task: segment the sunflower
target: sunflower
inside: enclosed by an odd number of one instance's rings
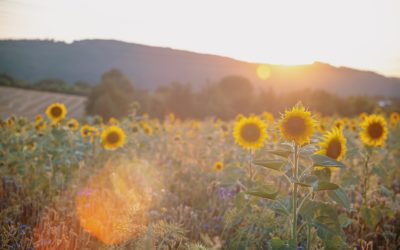
[[[400,120],[400,114],[396,112],[392,112],[390,116],[390,121],[391,127],[396,127],[397,125]]]
[[[112,118],[109,118],[108,122],[111,126],[112,125],[118,126],[119,124],[119,120],[113,117],[111,117]]]
[[[217,172],[219,172],[223,170],[224,166],[223,162],[218,161],[214,163],[213,170]]]
[[[275,119],[272,113],[268,112],[263,112],[262,115],[264,119],[268,122],[272,124],[275,122]]]
[[[86,124],[82,126],[80,130],[80,133],[82,137],[90,137],[92,138],[99,134],[98,129],[90,125]]]
[[[334,129],[335,127],[339,129],[343,129],[345,126],[345,120],[343,119],[338,119],[334,121],[333,125]]]
[[[362,120],[360,121],[364,121],[368,116],[369,115],[365,112],[362,112],[359,116],[359,118]]]
[[[305,109],[305,107],[301,105],[297,105],[290,110],[286,110],[281,119],[279,123],[279,128],[282,135],[285,140],[290,141],[295,141],[295,143],[299,145],[303,145],[304,143],[309,142],[315,128],[316,122],[312,117],[310,112]]]
[[[346,144],[346,139],[343,134],[343,130],[335,127],[332,130],[325,133],[323,141],[320,142],[319,145],[321,149],[316,153],[319,154],[325,155],[336,160],[340,160],[345,157],[346,151],[347,151]]]
[[[45,122],[43,121],[39,121],[41,122],[37,122],[35,126],[35,129],[39,132],[44,130],[44,128],[45,130],[47,126]]]
[[[55,124],[64,119],[67,113],[67,110],[64,104],[60,103],[53,103],[47,107],[46,112],[47,116],[52,120],[53,124]]]
[[[236,121],[234,125],[233,133],[236,143],[246,149],[257,149],[263,146],[265,139],[269,138],[266,131],[267,125],[259,117],[255,116],[251,116],[249,117],[244,117]]]
[[[108,150],[114,150],[124,145],[126,137],[125,133],[120,127],[113,125],[107,128],[102,132],[101,137],[101,142],[104,148]]]
[[[35,118],[35,123],[37,124],[43,121],[43,117],[40,115],[36,115]]]
[[[75,119],[73,118],[69,120],[67,124],[67,126],[71,131],[75,131],[78,130],[79,124],[79,122]]]
[[[367,145],[368,146],[383,146],[384,143],[387,138],[388,134],[387,123],[383,116],[381,115],[377,115],[373,114],[365,118],[365,119],[361,124],[361,128],[360,137],[363,143]]]
[[[141,124],[142,127],[146,135],[147,134],[149,136],[153,135],[153,131],[152,127],[147,123],[145,122]]]

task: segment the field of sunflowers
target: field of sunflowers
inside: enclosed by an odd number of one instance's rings
[[[1,121],[0,144],[0,249],[278,249],[398,249],[400,245],[400,118],[398,112],[388,113],[378,110],[373,114],[362,113],[357,117],[325,117],[299,104],[275,116],[268,112],[246,116],[239,114],[233,122],[214,119],[198,120],[179,120],[171,113],[161,121],[132,111],[129,117],[104,121],[99,117],[89,117],[79,121],[68,115],[68,107],[61,103],[53,103],[32,121],[26,118],[13,116]]]

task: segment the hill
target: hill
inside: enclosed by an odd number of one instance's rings
[[[138,86],[149,89],[153,89],[174,81],[185,83],[190,83],[196,88],[209,82],[215,82],[228,75],[242,75],[258,86],[267,88],[272,87],[278,91],[283,91],[307,88],[321,89],[342,95],[373,95],[400,96],[400,78],[390,78],[371,72],[342,67],[335,67],[328,64],[317,62],[310,65],[291,66],[269,65],[272,73],[268,80],[260,80],[255,73],[258,64],[240,61],[225,57],[190,52],[165,48],[148,46],[111,40],[84,40],[71,43],[37,40],[1,40],[0,45],[0,73],[7,73],[14,77],[30,82],[34,82],[44,78],[60,78],[69,82],[84,81],[94,83],[98,82],[102,73],[112,68],[117,68],[121,70]]]

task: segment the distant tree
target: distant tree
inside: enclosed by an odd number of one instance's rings
[[[105,72],[102,76],[100,84],[93,88],[91,93],[90,93],[87,101],[86,110],[87,114],[92,115],[101,115],[104,119],[108,119],[111,117],[119,118],[128,115],[130,111],[131,105],[134,100],[134,88],[132,82],[120,71],[116,69],[112,69],[112,70]]]

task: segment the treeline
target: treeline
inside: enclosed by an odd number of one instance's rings
[[[18,80],[8,75],[3,73],[4,74],[0,74],[0,86],[6,86],[15,87],[34,90],[45,91],[70,94],[83,96],[87,96],[91,91],[92,87],[93,86],[86,82],[80,81],[73,83],[68,83],[61,79],[55,78],[48,78],[40,80],[31,84],[23,80]]]
[[[87,107],[87,113],[91,115],[100,115],[105,118],[126,116],[134,107],[140,106],[139,113],[147,113],[153,117],[163,118],[166,114],[173,112],[178,118],[194,118],[201,119],[207,117],[217,117],[225,120],[234,118],[238,113],[247,114],[269,111],[277,115],[286,108],[291,107],[300,101],[311,109],[320,112],[325,115],[332,115],[337,114],[350,117],[365,112],[371,113],[378,107],[387,112],[400,111],[400,100],[393,98],[359,96],[343,97],[320,90],[307,89],[299,91],[277,93],[272,89],[265,90],[260,88],[256,89],[248,79],[240,76],[228,76],[217,82],[203,86],[198,90],[194,90],[191,85],[177,82],[173,82],[165,86],[161,86],[152,92],[135,87],[129,79],[119,70],[112,70],[103,74],[100,84],[94,87],[88,98]]]
[[[167,114],[173,112],[179,119],[192,118],[201,119],[207,117],[216,117],[226,120],[234,118],[238,113],[247,114],[269,111],[276,115],[300,101],[312,110],[317,111],[325,115],[333,115],[337,114],[350,117],[363,112],[371,113],[378,107],[387,112],[400,111],[400,100],[396,98],[357,96],[343,97],[321,90],[304,89],[304,90],[281,93],[277,93],[272,89],[257,88],[246,78],[239,76],[228,76],[215,83],[210,83],[196,90],[189,84],[174,82],[151,91],[135,86],[126,75],[117,69],[113,69],[104,73],[99,84],[93,86],[88,83],[80,82],[69,84],[59,79],[45,79],[30,85],[12,78],[4,74],[0,75],[0,85],[23,87],[40,90],[82,95],[88,96],[86,111],[88,115],[100,115],[106,119],[113,117],[119,118],[128,115],[134,108],[141,114],[146,113],[153,117],[163,118]]]

